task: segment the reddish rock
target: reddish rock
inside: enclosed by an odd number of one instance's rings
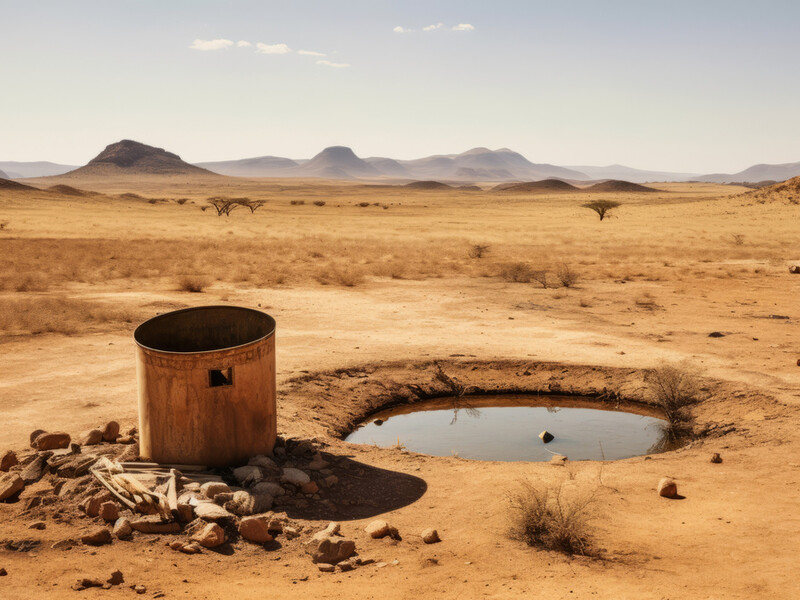
[[[216,523],[209,523],[204,527],[192,536],[191,540],[207,548],[214,548],[226,542],[224,530]]]
[[[84,446],[88,446],[100,444],[103,440],[103,431],[99,429],[90,429],[82,433],[79,438],[79,443]]]
[[[658,492],[661,497],[670,498],[676,498],[678,495],[677,489],[677,485],[675,481],[669,478],[662,478],[658,485]]]
[[[21,491],[25,486],[24,480],[18,475],[15,473],[13,474],[8,474],[0,476],[0,502],[11,498]]]
[[[310,481],[302,486],[301,489],[302,493],[307,494],[314,494],[318,492],[319,488],[316,482]]]
[[[99,516],[104,520],[108,522],[116,522],[119,517],[119,507],[117,503],[113,501],[106,501],[101,504],[99,510]]]
[[[264,543],[272,541],[273,538],[268,529],[268,522],[266,518],[262,516],[254,516],[241,519],[238,529],[240,535],[248,541],[256,543]]]
[[[118,437],[119,437],[120,427],[119,423],[115,421],[111,421],[107,423],[103,429],[102,436],[104,441],[110,443],[115,443]]]
[[[81,542],[86,545],[99,546],[99,545],[110,544],[112,541],[112,537],[111,533],[107,528],[101,527],[102,528],[95,529],[86,534],[81,537]]]
[[[41,451],[67,448],[70,446],[71,438],[69,434],[62,432],[54,432],[52,433],[42,433],[33,440],[32,446],[36,449]]]
[[[9,471],[9,469],[19,463],[16,453],[12,450],[7,450],[0,458],[0,471],[5,472]]]

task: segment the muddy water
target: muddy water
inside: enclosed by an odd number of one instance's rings
[[[457,455],[467,459],[502,461],[549,461],[554,454],[566,455],[570,460],[614,460],[646,454],[659,450],[662,443],[664,420],[651,410],[632,404],[608,405],[584,399],[527,395],[502,395],[474,397],[437,399],[391,409],[374,415],[345,439],[349,442],[387,447],[400,444],[408,450],[438,456]],[[545,429],[555,438],[545,445],[538,436]]]

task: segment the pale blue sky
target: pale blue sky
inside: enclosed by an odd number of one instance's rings
[[[0,160],[48,160],[81,165],[108,144],[126,137],[166,148],[191,161],[232,159],[263,155],[305,158],[332,144],[350,145],[359,156],[411,157],[459,152],[475,146],[511,147],[534,161],[571,165],[623,163],[634,167],[698,172],[736,171],[757,162],[800,162],[800,35],[800,3],[793,1],[681,0],[491,0],[351,0],[260,0],[0,0],[2,75],[0,98]],[[195,39],[201,48],[214,39],[234,42],[217,50],[191,49]],[[271,53],[257,52],[259,42]]]

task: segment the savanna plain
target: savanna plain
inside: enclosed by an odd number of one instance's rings
[[[286,596],[352,598],[796,598],[800,518],[797,490],[800,485],[800,326],[800,277],[788,269],[799,261],[797,199],[728,185],[685,183],[650,184],[651,193],[501,192],[488,189],[423,189],[333,181],[153,176],[30,181],[36,189],[0,188],[0,449],[26,450],[31,430],[80,432],[114,418],[124,429],[138,425],[133,330],[139,322],[169,310],[198,305],[238,305],[262,309],[277,319],[278,427],[280,435],[313,438],[329,455],[357,462],[364,481],[356,493],[341,492],[329,514],[287,513],[302,532],[276,549],[237,543],[225,553],[178,554],[153,536],[97,547],[52,548],[88,527],[85,515],[50,523],[42,531],[27,528],[37,515],[24,511],[26,496],[0,507],[0,565],[12,575],[0,581],[3,598],[136,596],[127,586],[71,591],[76,578],[122,569],[128,582],[146,585],[146,597],[211,598]],[[341,438],[362,419],[400,396],[385,390],[429,389],[450,380],[478,390],[574,393],[596,398],[650,402],[647,371],[666,364],[692,373],[697,382],[686,416],[690,433],[678,449],[617,461],[491,462],[421,455],[404,448],[348,444]],[[519,499],[526,491],[559,490],[567,509],[590,498],[577,526],[586,545],[576,554],[529,545],[519,533]],[[306,555],[304,542],[331,521],[339,521],[343,533],[356,540],[358,555],[376,561],[347,572],[321,573]],[[399,530],[403,539],[372,539],[363,528],[378,517]],[[248,198],[251,204],[219,216],[208,198]],[[581,204],[600,198],[620,203],[604,220]],[[680,499],[661,498],[655,488],[664,476],[676,480]],[[425,545],[419,533],[436,527],[442,542]],[[13,551],[19,540],[39,541],[27,552]]]

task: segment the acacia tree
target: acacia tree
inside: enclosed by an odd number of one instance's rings
[[[610,200],[596,200],[583,204],[582,207],[590,209],[597,213],[599,216],[601,222],[611,210],[621,205],[621,203]]]
[[[218,216],[224,215],[229,216],[231,211],[241,204],[239,200],[222,197],[213,197],[208,199],[208,203],[212,205],[217,212]]]

